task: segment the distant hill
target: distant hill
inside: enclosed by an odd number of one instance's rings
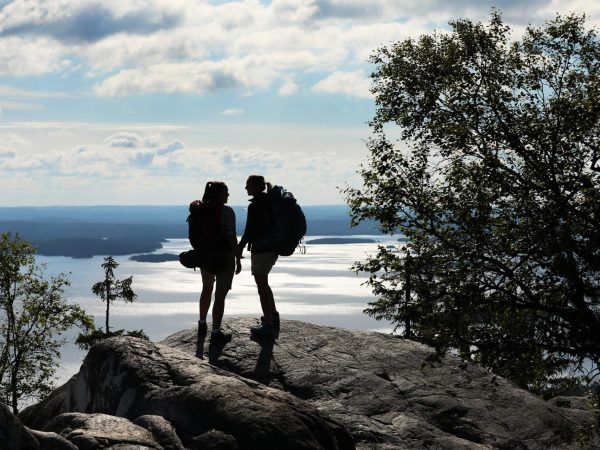
[[[363,238],[320,238],[306,241],[306,244],[313,244],[311,245],[320,244],[356,244],[373,243],[377,242],[376,240]]]
[[[49,256],[66,256],[84,258],[96,255],[122,255],[152,252],[162,247],[161,243],[170,238],[187,238],[187,205],[171,206],[133,206],[12,207],[0,207],[0,232],[17,232],[36,246],[39,254]],[[304,206],[303,210],[306,216],[308,228],[307,236],[321,235],[338,236],[380,234],[375,222],[365,222],[351,229],[348,208],[344,205],[329,205],[327,206]],[[246,207],[233,205],[237,220],[237,232],[241,235],[245,227]]]

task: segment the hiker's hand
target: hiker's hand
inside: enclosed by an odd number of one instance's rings
[[[236,275],[240,273],[242,269],[242,267],[240,259],[236,259],[236,269],[235,273]]]

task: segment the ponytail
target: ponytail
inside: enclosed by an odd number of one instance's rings
[[[218,194],[223,191],[228,189],[226,183],[219,181],[210,181],[206,183],[204,193],[202,198],[202,202],[208,202],[215,199]]]
[[[271,190],[273,186],[270,182],[265,182],[265,178],[263,176],[259,175],[250,175],[247,181],[251,183],[255,186],[262,192],[266,191],[267,192]]]

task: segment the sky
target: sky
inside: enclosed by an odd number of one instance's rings
[[[463,18],[487,22],[492,6],[498,9],[517,37],[528,24],[539,25],[559,14],[586,13],[589,27],[600,25],[600,2],[591,0],[503,0],[494,2],[477,0],[255,0],[240,1],[185,0],[0,0],[0,206],[96,205],[101,204],[179,205],[201,197],[206,181],[221,180],[229,184],[231,205],[246,204],[245,180],[249,174],[263,174],[271,183],[287,187],[304,205],[343,204],[345,185],[360,187],[361,180],[357,172],[367,156],[368,122],[376,111],[368,77],[374,68],[367,59],[376,49],[394,42],[449,29],[448,20]]]

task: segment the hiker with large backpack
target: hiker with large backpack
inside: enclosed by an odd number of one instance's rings
[[[229,195],[228,188],[224,182],[207,182],[202,200],[196,200],[190,204],[190,213],[188,217],[189,239],[194,251],[197,261],[195,265],[201,269],[202,283],[202,290],[199,303],[200,317],[198,324],[198,341],[203,343],[207,332],[207,324],[206,319],[210,306],[213,289],[216,280],[215,298],[212,311],[212,325],[211,342],[228,343],[231,339],[231,334],[221,331],[221,323],[224,312],[225,298],[231,287],[234,274],[239,274],[241,270],[241,263],[236,234],[235,215],[233,209],[226,205]]]
[[[249,196],[252,196],[248,210],[245,230],[239,244],[240,256],[247,244],[251,254],[251,271],[256,283],[263,313],[260,326],[250,328],[254,336],[260,337],[273,338],[280,329],[280,318],[275,303],[273,293],[268,281],[268,276],[279,256],[288,256],[292,254],[306,231],[306,223],[304,215],[291,194],[278,186],[273,187],[270,183],[266,183],[264,177],[259,175],[251,175],[247,180],[245,188]]]

